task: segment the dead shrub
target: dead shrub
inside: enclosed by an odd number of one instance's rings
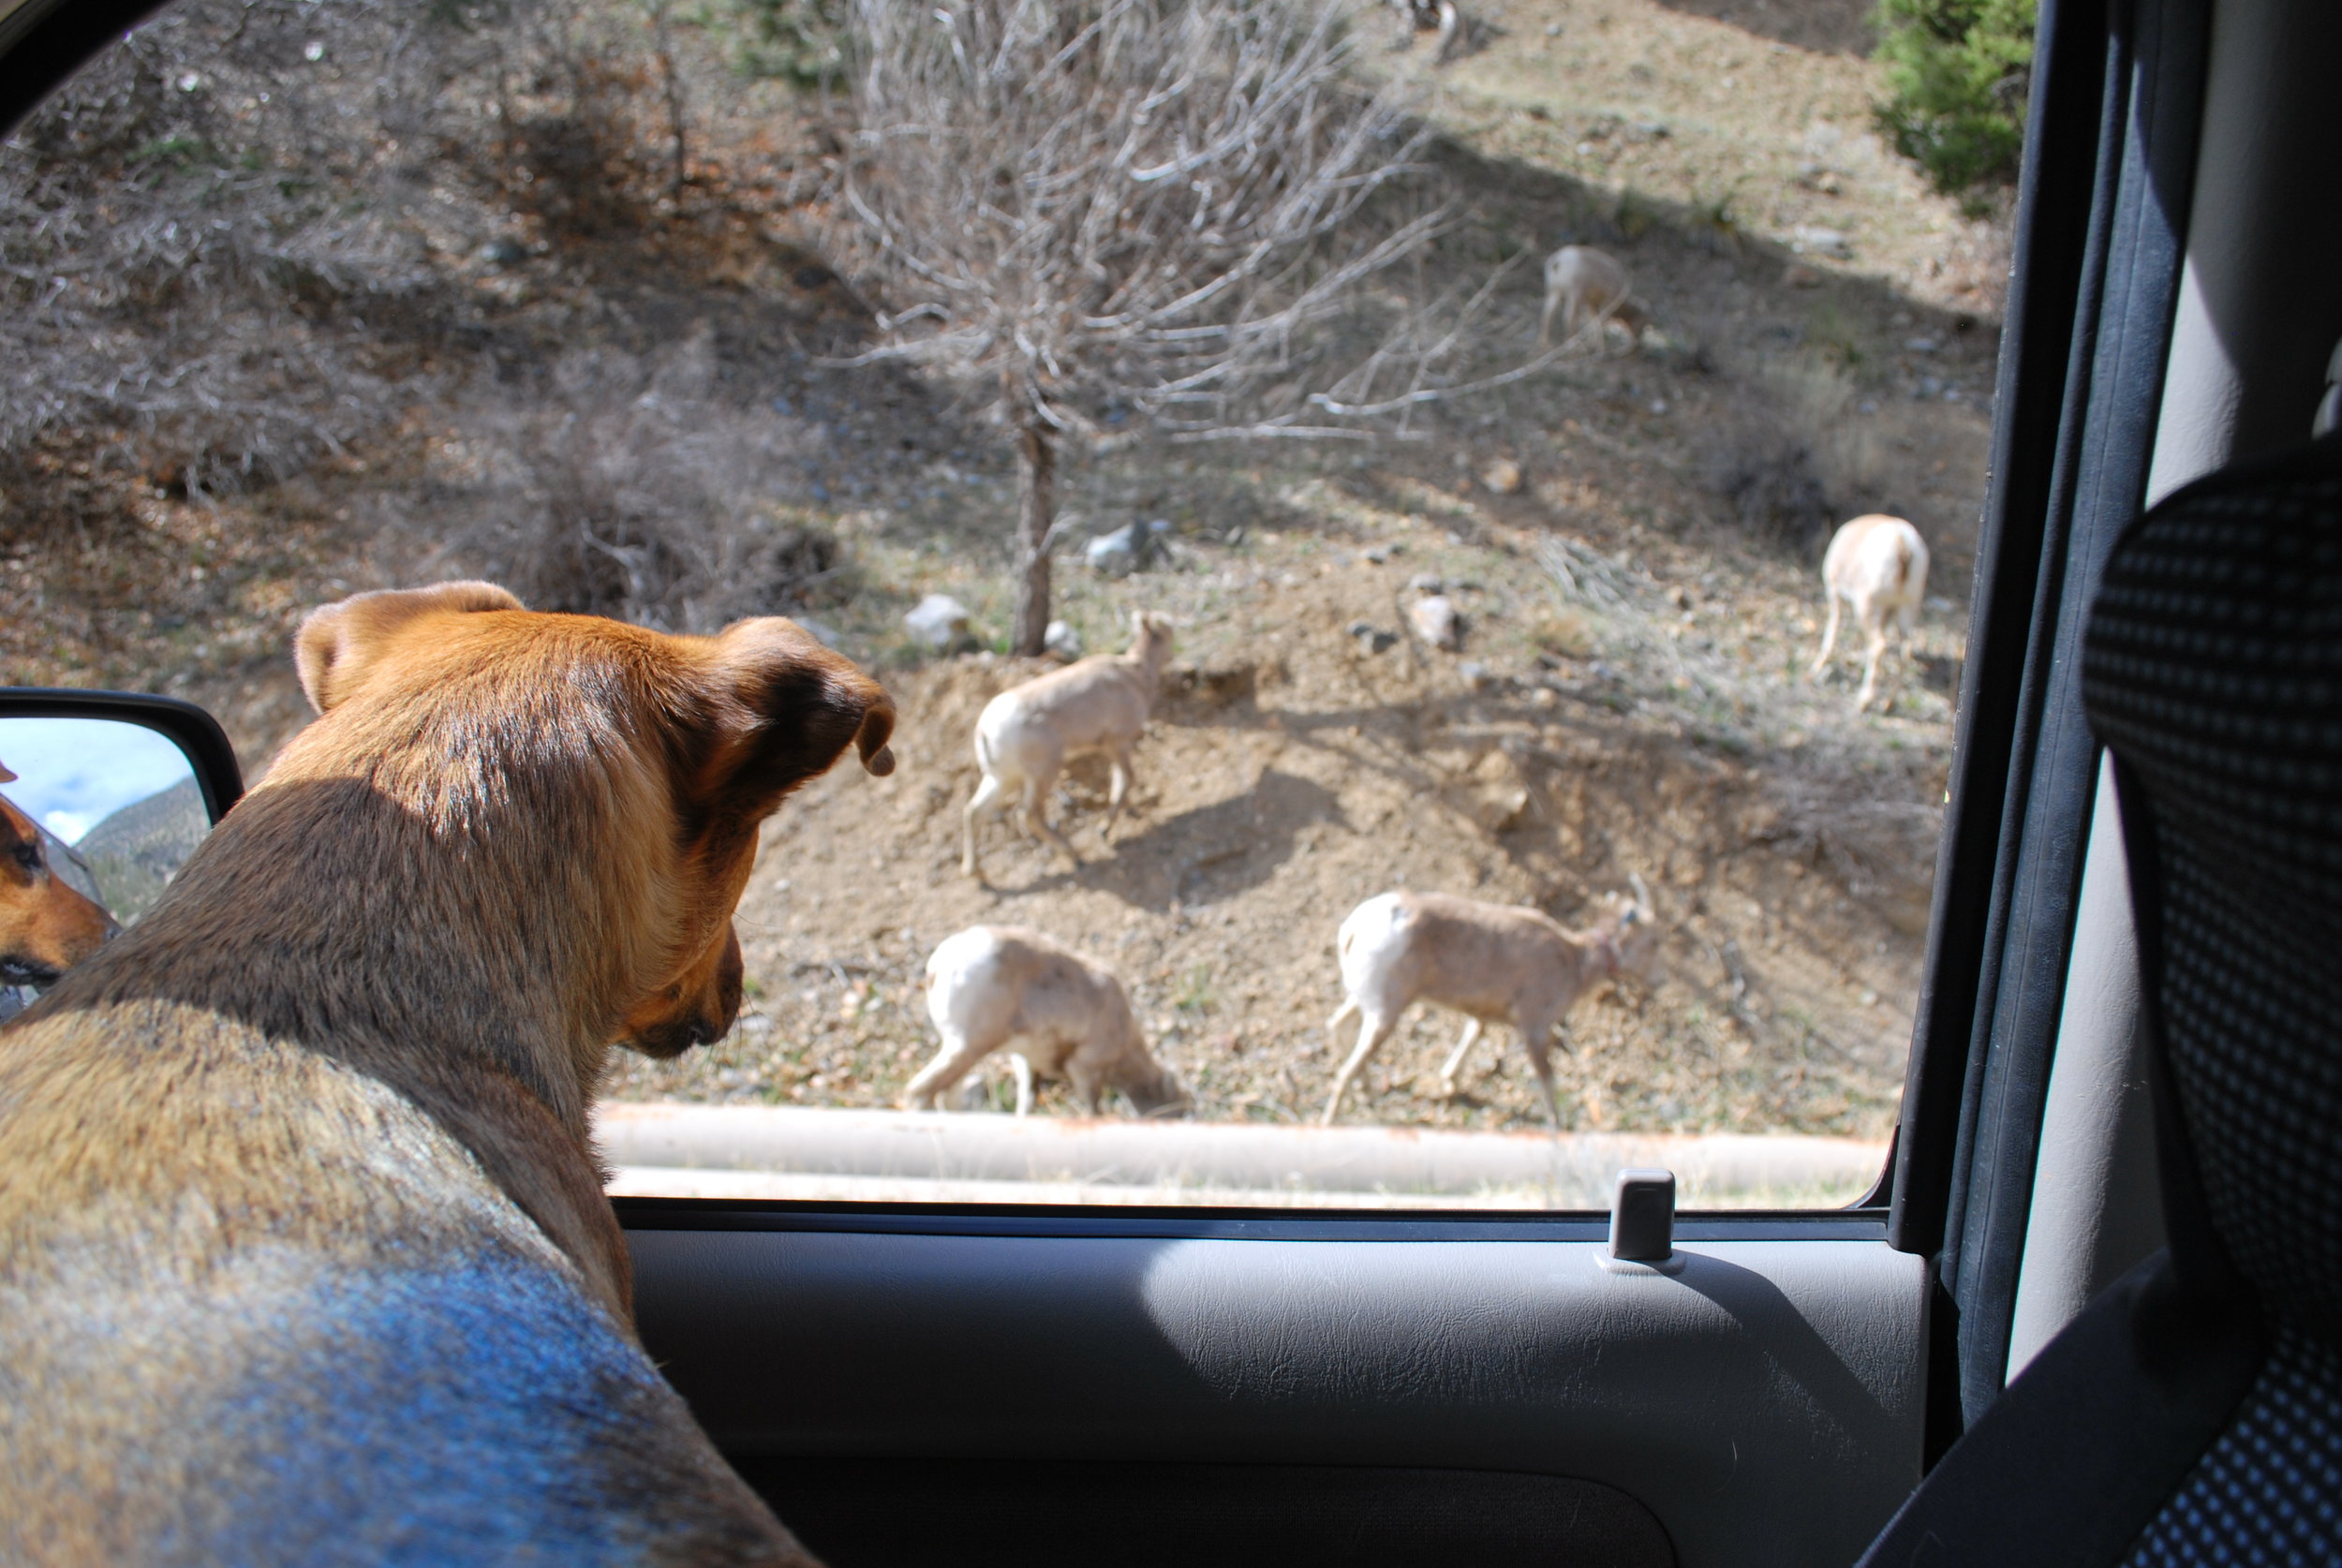
[[[423,537],[433,571],[457,565],[504,583],[535,608],[610,615],[672,631],[708,632],[744,615],[799,613],[842,602],[852,592],[850,566],[833,534],[775,515],[773,505],[800,490],[811,446],[803,426],[767,409],[728,402],[719,392],[713,334],[704,331],[664,354],[641,358],[608,348],[564,354],[524,397],[509,387],[482,386],[467,393],[421,506],[393,525]]]
[[[1763,540],[1799,555],[1815,556],[1836,520],[1878,507],[1882,456],[1869,429],[1850,418],[1857,389],[1851,372],[1824,357],[1808,355],[1771,363],[1745,378],[1735,411],[1716,422],[1700,480],[1724,502],[1738,525]]]

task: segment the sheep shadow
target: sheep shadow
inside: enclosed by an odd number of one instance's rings
[[[1748,33],[1807,52],[1868,57],[1877,44],[1874,0],[1659,0],[1667,8],[1731,25]]]
[[[1175,906],[1217,902],[1263,884],[1293,854],[1300,829],[1322,821],[1347,825],[1334,792],[1314,781],[1278,771],[1272,764],[1248,789],[1224,799],[1170,816],[1116,838],[1107,856],[1085,860],[1075,869],[1052,871],[1016,887],[997,889],[1011,897],[1076,887],[1103,891],[1134,907],[1161,914]],[[1076,848],[1094,853],[1094,833],[1076,836]]]

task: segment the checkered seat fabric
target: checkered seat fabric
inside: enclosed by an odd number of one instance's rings
[[[2082,684],[2090,722],[2115,760],[2138,915],[2148,1029],[2153,1040],[2170,1247],[2091,1304],[1950,1452],[1864,1560],[1872,1564],[2055,1562],[2072,1567],[2342,1563],[2342,436],[2215,474],[2165,500],[2127,531],[2109,562],[2085,638]]]

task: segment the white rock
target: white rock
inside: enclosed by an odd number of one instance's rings
[[[1045,630],[1045,650],[1069,661],[1081,658],[1083,650],[1083,643],[1078,632],[1063,620],[1052,620]]]
[[[1143,566],[1149,538],[1139,524],[1134,523],[1106,534],[1092,538],[1085,549],[1085,559],[1092,570],[1110,577],[1125,577]]]
[[[1848,236],[1841,231],[1821,227],[1799,226],[1792,232],[1792,250],[1799,254],[1816,255],[1844,259],[1852,257],[1852,248]]]
[[[932,650],[941,651],[967,634],[970,629],[970,611],[956,599],[944,594],[929,594],[903,616],[904,623],[916,639]]]
[[[1449,650],[1457,648],[1460,642],[1460,621],[1454,603],[1444,595],[1433,595],[1412,603],[1407,610],[1409,620],[1418,636],[1435,647]]]

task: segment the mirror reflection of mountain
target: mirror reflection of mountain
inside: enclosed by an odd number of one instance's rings
[[[210,820],[198,781],[191,775],[172,786],[114,811],[90,829],[75,847],[98,884],[102,901],[120,923],[129,925],[151,906],[207,833]]]

